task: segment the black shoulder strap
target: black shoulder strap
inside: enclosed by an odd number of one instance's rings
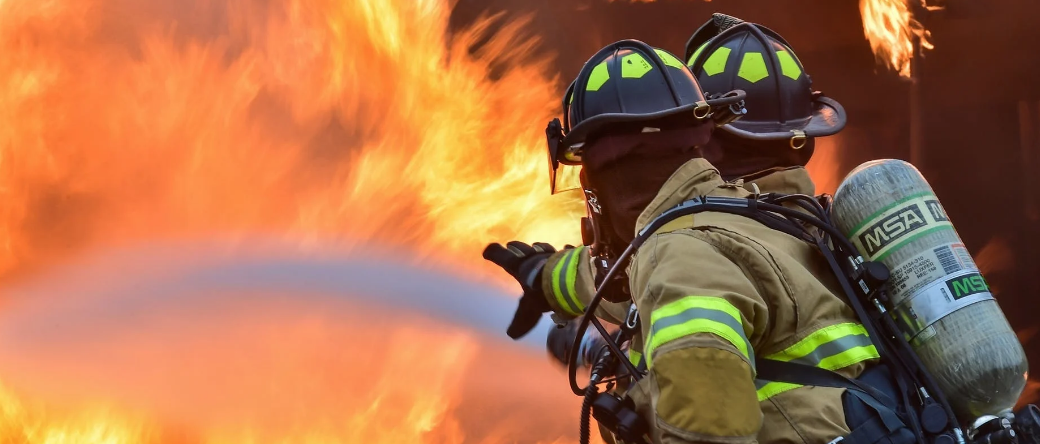
[[[832,371],[797,363],[756,358],[757,377],[764,380],[790,383],[809,386],[840,388],[845,388],[876,412],[881,423],[889,433],[905,426],[903,421],[895,411],[895,402],[888,396],[875,388],[844,376]],[[860,431],[867,432],[869,428]],[[865,442],[875,442],[871,440]]]
[[[824,230],[829,236],[843,239],[843,235],[830,224],[823,206],[830,204],[825,198],[818,209],[799,200],[803,198],[814,199],[808,196],[769,193],[765,195],[742,198],[703,196],[688,200],[666,211],[653,220],[638,233],[630,248],[638,248],[657,230],[670,221],[682,216],[707,211],[714,211],[740,215],[753,219],[768,227],[791,235],[819,248],[842,288],[846,301],[853,309],[877,348],[883,365],[889,366],[901,392],[897,394],[910,412],[910,401],[905,390],[907,382],[922,387],[917,378],[918,373],[927,374],[916,358],[902,363],[898,345],[908,348],[905,342],[896,345],[895,355],[860,301],[852,283],[823,237],[808,234],[803,229],[797,229],[795,219],[810,223]],[[895,405],[891,398],[873,388],[830,371],[794,363],[756,359],[757,373],[761,379],[804,385],[850,389],[854,395],[878,410],[887,426],[893,425],[891,411],[880,404]],[[924,438],[915,417],[911,414],[911,426],[917,440],[923,444]],[[792,201],[809,212],[803,213],[782,206],[786,201]],[[890,318],[883,316],[884,326],[895,332]],[[856,249],[846,242],[846,254]],[[948,416],[952,416],[948,404],[943,404]]]
[[[756,357],[755,361],[757,378],[768,381],[784,382],[808,386],[843,388],[863,392],[875,398],[884,403],[892,405],[893,401],[887,395],[868,385],[863,384],[858,381],[846,377],[838,373],[812,366],[790,362],[774,360]]]

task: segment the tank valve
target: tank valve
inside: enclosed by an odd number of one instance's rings
[[[1013,427],[1018,433],[1020,444],[1040,444],[1040,408],[1032,404],[1028,404],[1016,413],[1014,418]]]
[[[972,432],[968,435],[972,437],[971,442],[979,444],[1018,444],[1017,434],[1013,428],[1010,420],[1003,418],[988,415],[980,418],[976,421],[972,428]]]

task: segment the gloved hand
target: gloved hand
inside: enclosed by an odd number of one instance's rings
[[[483,258],[494,263],[502,268],[519,282],[522,288],[523,292],[513,319],[506,333],[513,339],[520,339],[536,326],[542,314],[551,311],[541,285],[541,275],[542,269],[548,257],[557,251],[551,245],[544,243],[536,243],[529,245],[516,241],[512,241],[503,246],[496,243],[488,245],[483,253]]]

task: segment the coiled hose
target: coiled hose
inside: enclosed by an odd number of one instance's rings
[[[581,409],[580,428],[580,444],[589,444],[590,440],[590,435],[591,409],[597,393],[598,392],[596,384],[590,384],[586,389]]]

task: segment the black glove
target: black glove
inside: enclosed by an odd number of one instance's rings
[[[557,251],[550,245],[545,243],[536,243],[529,245],[516,241],[512,241],[503,246],[497,243],[488,245],[483,254],[483,258],[501,267],[518,281],[522,287],[523,293],[512,321],[506,332],[512,339],[520,339],[536,326],[542,314],[551,311],[540,282],[543,267],[548,257]]]

